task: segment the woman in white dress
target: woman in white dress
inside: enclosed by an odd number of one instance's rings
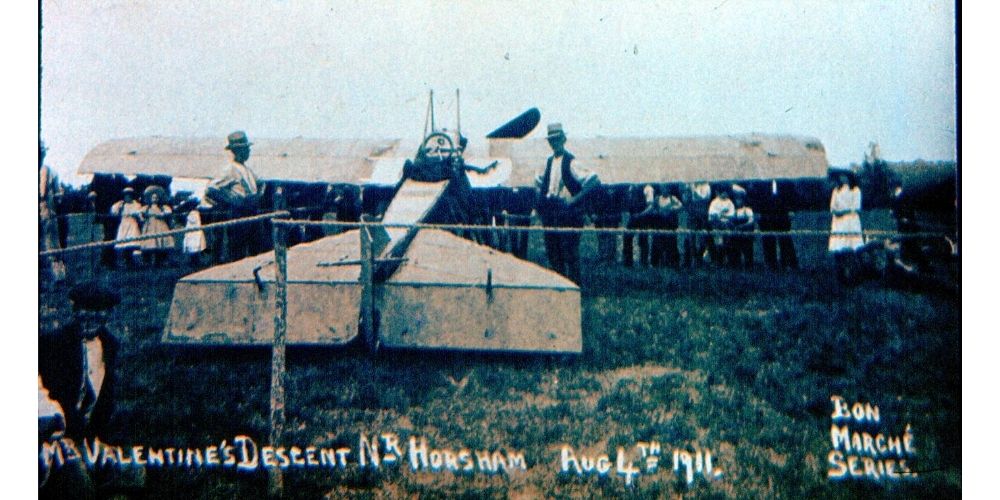
[[[127,187],[122,191],[123,199],[113,204],[110,210],[111,215],[120,218],[115,240],[117,242],[114,246],[119,264],[124,264],[129,267],[133,267],[138,261],[141,256],[140,242],[136,241],[130,242],[121,242],[124,240],[141,236],[141,224],[143,217],[144,208],[140,202],[135,199],[135,192],[131,187]]]
[[[862,203],[861,192],[853,178],[852,173],[842,172],[837,175],[837,184],[832,193],[830,205],[831,217],[831,233],[829,241],[829,250],[834,256],[840,281],[846,283],[855,282],[858,267],[857,256],[857,251],[864,246],[864,242],[860,215]]]
[[[142,229],[142,234],[147,235],[165,232],[170,230],[169,222],[173,215],[171,207],[165,202],[166,194],[163,188],[159,186],[153,185],[146,188],[144,192],[144,197],[147,204],[144,210],[145,223]],[[142,241],[143,252],[149,254],[151,262],[154,266],[167,262],[170,252],[175,249],[176,243],[173,236],[162,236]]]

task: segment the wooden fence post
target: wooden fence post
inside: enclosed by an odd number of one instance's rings
[[[369,226],[360,226],[360,259],[361,263],[360,274],[360,279],[362,287],[362,292],[360,309],[361,319],[361,332],[368,348],[374,352],[377,348],[377,343],[374,320],[373,259],[372,238],[370,233]]]
[[[89,243],[92,243],[103,240],[103,231],[99,237],[97,233],[98,221],[98,215],[96,207],[96,194],[91,191],[88,195],[88,212],[87,216],[89,220],[90,234]],[[99,258],[102,250],[99,248],[94,248],[89,251],[90,278],[94,279],[98,277]]]
[[[275,282],[275,326],[272,350],[272,360],[270,402],[270,437],[269,441],[272,446],[279,446],[283,432],[285,420],[285,393],[284,389],[287,306],[287,249],[286,244],[287,226],[276,220],[272,225],[274,248]],[[280,468],[270,468],[269,473],[269,494],[273,497],[281,497],[283,490],[283,476]]]

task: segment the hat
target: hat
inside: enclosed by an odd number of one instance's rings
[[[565,135],[563,130],[562,123],[552,123],[547,125],[547,138],[552,138]]]
[[[158,195],[161,202],[166,202],[166,192],[163,187],[155,184],[147,186],[144,190],[143,195],[144,199],[148,200],[154,192]]]
[[[228,135],[228,144],[226,148],[227,149],[231,150],[235,148],[248,147],[254,143],[249,142],[246,133],[242,131],[236,131]]]
[[[129,193],[134,194],[135,192],[135,190],[131,187],[125,187],[122,192],[124,194]]]
[[[732,194],[734,197],[737,196],[746,196],[747,193],[745,189],[741,186],[737,184],[733,184],[731,188]]]
[[[112,290],[98,283],[92,282],[85,282],[72,288],[69,293],[69,298],[73,303],[75,309],[98,311],[103,311],[111,309],[120,302],[120,296]]]

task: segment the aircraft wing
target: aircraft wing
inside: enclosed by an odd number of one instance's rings
[[[627,184],[746,180],[817,178],[825,177],[828,165],[824,147],[816,138],[752,134],[731,136],[629,138],[579,138],[569,137],[566,146],[580,164],[596,173],[604,184]],[[508,183],[512,186],[532,186],[534,178],[544,165],[551,151],[544,137],[519,141],[491,141],[491,156],[507,156],[512,162],[512,172]]]
[[[380,337],[386,346],[413,349],[449,349],[482,351],[576,353],[582,351],[580,288],[555,272],[443,231],[427,229],[417,233],[398,272],[379,287],[377,298],[381,315]],[[269,345],[273,338],[275,269],[271,252],[193,273],[178,280],[162,339],[165,343],[201,345]],[[295,246],[288,249],[288,299],[287,342],[292,345],[345,345],[357,337],[361,298],[359,232],[354,230]]]
[[[360,183],[372,177],[377,161],[382,158],[405,158],[411,156],[417,145],[401,150],[402,141],[398,139],[286,139],[252,138],[253,144],[252,153],[248,164],[261,180],[289,180],[307,182],[346,183]],[[103,173],[133,175],[167,175],[178,178],[195,179],[210,179],[218,176],[232,157],[225,148],[224,138],[188,138],[155,136],[111,140],[98,145],[85,156],[79,168],[81,174]]]
[[[582,165],[597,173],[604,184],[627,184],[769,179],[823,178],[828,167],[824,146],[816,138],[752,134],[732,136],[627,138],[568,138],[567,147]],[[248,164],[261,179],[340,184],[395,185],[401,178],[403,164],[416,153],[418,144],[395,139],[261,139],[254,139],[253,151]],[[78,169],[81,174],[103,173],[133,175],[168,175],[175,178],[210,179],[218,176],[230,158],[221,138],[185,138],[157,136],[111,140],[98,145],[87,154]],[[464,154],[467,163],[481,167],[496,163],[496,167],[485,173],[468,172],[472,187],[533,187],[535,177],[551,153],[545,138],[524,139],[492,139],[471,144]]]
[[[404,162],[413,157],[419,145],[396,139],[290,139],[254,138],[252,152],[248,165],[260,179],[341,184],[395,185],[401,179]],[[231,158],[230,153],[224,149],[224,138],[192,138],[153,136],[108,140],[90,150],[77,169],[80,174],[168,175],[175,178],[208,180],[217,177]],[[465,155],[469,163],[484,167],[496,160],[498,166],[485,174],[470,172],[469,176],[472,187],[488,187],[505,185],[510,178],[511,162],[506,158],[491,158],[482,147],[474,156]]]

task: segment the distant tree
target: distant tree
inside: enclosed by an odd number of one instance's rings
[[[866,155],[865,161],[862,165],[859,177],[859,184],[862,191],[862,198],[865,210],[871,207],[887,206],[891,197],[891,190],[896,176],[886,161],[878,156]]]

